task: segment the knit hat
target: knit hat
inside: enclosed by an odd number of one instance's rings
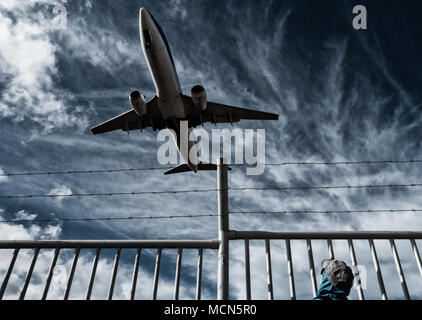
[[[322,266],[321,275],[324,271],[328,279],[333,286],[340,289],[349,291],[353,285],[354,276],[351,268],[347,266],[345,262],[340,260],[332,260],[326,259],[322,261],[321,268]]]

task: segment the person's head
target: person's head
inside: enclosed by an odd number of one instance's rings
[[[326,299],[333,300],[347,300],[347,296],[348,296],[353,285],[354,276],[352,271],[343,261],[339,260],[331,260],[327,259],[322,261],[321,267],[322,281],[320,286],[318,290],[316,300]]]
[[[325,272],[328,279],[333,286],[341,290],[346,291],[350,291],[353,285],[354,276],[351,268],[347,266],[345,262],[340,260],[334,260],[326,259],[322,261],[321,268],[322,268],[321,273]]]

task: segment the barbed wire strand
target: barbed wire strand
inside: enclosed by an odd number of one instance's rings
[[[390,188],[413,187],[421,187],[422,183],[414,183],[412,184],[396,184],[374,185],[350,185],[328,186],[306,186],[280,187],[276,186],[272,187],[239,187],[229,188],[229,190],[236,191],[240,191],[253,190],[258,191],[281,190],[308,190],[331,189],[353,189],[376,188]]]
[[[113,169],[87,170],[61,171],[33,172],[9,173],[0,173],[0,176],[10,177],[15,176],[23,176],[46,175],[55,175],[78,174],[112,173],[123,172],[145,171],[160,170],[166,170],[174,168],[172,167],[149,167],[145,168],[135,168]],[[363,161],[350,161],[328,162],[286,162],[258,164],[250,164],[256,166],[277,166],[300,165],[350,165],[373,164],[411,164],[422,163],[422,160],[418,159],[413,160],[385,160]],[[229,166],[237,167],[240,166],[245,166],[245,164],[230,164]]]
[[[220,189],[215,188],[213,189],[199,189],[185,190],[163,191],[152,191],[130,192],[95,193],[84,193],[62,194],[44,194],[22,195],[6,195],[0,196],[0,199],[34,198],[46,198],[69,197],[81,197],[104,196],[119,196],[124,195],[128,196],[137,195],[150,195],[169,194],[192,193],[203,193],[220,191]],[[397,184],[375,185],[350,185],[328,186],[310,186],[276,187],[278,186],[270,187],[236,187],[228,188],[229,191],[246,191],[250,190],[261,191],[277,190],[281,191],[296,190],[313,190],[346,189],[382,188],[402,188],[421,187],[422,183],[415,183],[411,184]]]
[[[39,219],[34,219],[30,220],[26,219],[0,220],[0,223],[34,223],[57,222],[82,222],[105,221],[128,220],[150,220],[165,219],[188,218],[217,217],[220,216],[217,214],[196,214],[192,215],[179,215],[157,216],[139,216],[117,217],[80,218],[61,218]],[[232,211],[228,214],[306,214],[339,213],[391,213],[414,212],[412,213],[422,212],[422,209],[371,209],[369,210],[323,210],[319,211],[311,210],[297,210],[275,211]]]
[[[118,217],[110,217],[88,218],[62,218],[40,219],[27,220],[25,219],[4,220],[0,220],[0,223],[27,223],[50,222],[81,222],[104,221],[127,220],[151,220],[162,219],[185,218],[189,218],[206,217],[219,216],[215,214],[199,214],[197,215],[181,215],[159,216],[140,216]]]
[[[367,210],[321,210],[317,211],[313,210],[296,210],[290,211],[292,210],[284,211],[231,211],[230,214],[321,214],[344,213],[390,213],[413,212],[422,212],[422,209],[371,209]]]
[[[81,197],[104,196],[120,196],[124,195],[128,196],[135,195],[150,195],[169,194],[192,193],[199,193],[214,192],[219,190],[217,189],[194,189],[192,190],[185,190],[163,191],[152,191],[130,192],[122,192],[100,193],[83,193],[61,194],[44,194],[22,195],[10,195],[0,196],[0,199],[7,199],[28,198],[46,198],[69,197]]]
[[[264,166],[276,166],[299,165],[349,165],[372,164],[409,164],[422,163],[422,160],[418,159],[413,160],[385,160],[363,161],[349,161],[327,162],[285,162],[273,163],[255,164],[253,165]],[[230,166],[244,166],[241,164],[233,164]]]
[[[117,169],[113,169],[91,170],[87,170],[65,171],[59,171],[37,172],[33,172],[11,173],[0,173],[0,176],[4,176],[8,177],[13,176],[23,176],[46,175],[55,175],[78,174],[83,174],[106,173],[124,172],[141,171],[164,170],[172,169],[174,167],[151,167],[149,168],[135,168]]]

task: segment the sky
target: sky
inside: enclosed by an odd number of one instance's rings
[[[46,0],[1,0],[0,8],[0,173],[10,173],[159,167],[157,151],[161,144],[151,129],[128,134],[118,131],[93,137],[90,128],[130,109],[128,94],[138,89],[148,98],[155,96],[155,89],[140,47],[138,19],[139,7],[145,7],[152,13],[166,34],[184,94],[188,94],[194,85],[204,85],[209,100],[280,114],[279,121],[244,121],[234,126],[241,129],[265,129],[265,154],[267,163],[421,159],[422,63],[420,8],[413,1],[342,1],[335,0],[304,1],[201,1],[181,0],[140,1],[60,1],[66,11],[66,22],[52,11],[58,2]],[[216,214],[218,197],[214,192],[104,197],[0,199],[0,220]],[[217,188],[215,171],[164,176],[162,170],[120,173],[37,176],[0,176],[0,196],[15,195],[160,191]],[[214,239],[218,238],[216,217],[153,220],[34,223],[0,223],[0,240],[55,239]],[[271,191],[229,191],[229,211],[422,209],[421,188],[408,188]],[[244,167],[234,167],[229,176],[229,187],[311,186],[421,183],[422,164],[400,164],[267,166],[263,175],[247,175]],[[422,230],[422,217],[416,212],[399,213],[264,214],[233,214],[230,219],[230,229],[285,231]],[[299,299],[309,299],[312,295],[305,242],[292,242],[297,295]],[[289,299],[285,242],[272,241],[275,299]],[[265,251],[263,241],[252,241],[252,298],[266,299]],[[377,241],[377,248],[389,298],[403,298],[389,243]],[[422,282],[409,243],[398,241],[397,245],[412,298],[422,298]],[[242,243],[232,242],[230,297],[238,300],[245,296]],[[379,291],[367,242],[356,241],[357,261],[367,269],[367,298],[379,298]],[[197,252],[187,250],[183,257],[181,298],[194,298]],[[146,249],[142,256],[137,299],[148,299],[151,291],[155,251]],[[172,298],[176,252],[164,252],[158,299]],[[134,251],[127,250],[123,253],[116,286],[115,298],[128,299]],[[114,252],[105,251],[101,257],[93,297],[106,298]],[[41,254],[28,291],[28,298],[36,299],[40,297],[52,254],[47,250]],[[29,250],[20,254],[5,297],[13,299],[18,296],[32,255]],[[70,298],[84,297],[93,253],[87,250],[82,253]],[[216,298],[216,252],[205,251],[203,298]],[[365,4],[368,14],[367,30],[354,30],[352,7]],[[351,264],[346,241],[334,241],[336,256]],[[327,250],[324,242],[314,241],[314,256],[317,269]],[[58,258],[64,274],[70,269],[72,252],[63,251]],[[0,265],[0,280],[4,275],[12,251],[3,250]],[[58,273],[56,283],[48,298],[61,298],[64,292]],[[214,127],[208,123],[204,128],[209,133]],[[352,289],[351,298],[357,299],[357,291]]]

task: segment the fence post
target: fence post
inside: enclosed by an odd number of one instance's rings
[[[218,257],[218,285],[217,300],[228,300],[229,294],[229,239],[228,235],[229,227],[228,204],[228,170],[227,159],[223,158],[218,159],[217,168],[218,198],[218,234],[220,243]]]

